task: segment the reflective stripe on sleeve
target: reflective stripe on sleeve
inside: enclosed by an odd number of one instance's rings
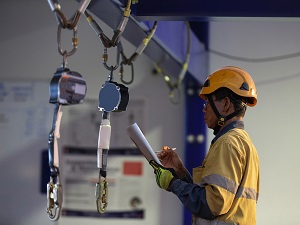
[[[201,181],[200,186],[213,185],[219,186],[220,187],[230,192],[236,196],[236,198],[244,198],[251,199],[257,201],[258,197],[258,193],[252,188],[240,186],[233,181],[227,178],[217,174],[210,174],[212,175],[205,176]]]
[[[237,198],[244,198],[251,199],[257,201],[258,199],[258,193],[254,190],[256,189],[251,188],[247,188],[240,186],[242,187],[239,187],[237,192],[236,195]]]

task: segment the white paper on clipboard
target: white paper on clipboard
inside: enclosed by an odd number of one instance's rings
[[[132,141],[134,142],[137,147],[142,153],[149,163],[151,160],[155,160],[158,164],[162,165],[161,164],[157,156],[150,145],[142,132],[139,127],[135,122],[134,124],[133,124],[127,128],[127,132]]]

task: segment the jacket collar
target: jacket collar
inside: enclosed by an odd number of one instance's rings
[[[220,137],[232,129],[236,128],[240,129],[244,129],[244,122],[240,120],[236,120],[229,124],[225,127],[219,132],[218,133],[214,138],[211,143],[212,144],[216,142],[219,137]]]

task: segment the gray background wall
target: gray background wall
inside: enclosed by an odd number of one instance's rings
[[[298,116],[299,76],[299,58],[263,63],[255,63],[232,60],[210,54],[210,62],[209,67],[211,72],[222,66],[229,65],[236,65],[244,68],[252,75],[257,85],[259,96],[258,106],[247,111],[246,126],[259,152],[261,164],[261,191],[257,209],[258,225],[277,224],[299,224],[299,217],[297,216],[299,176],[298,130],[299,124]],[[1,2],[2,10],[0,23],[1,31],[0,39],[1,59],[1,80],[48,81],[61,62],[61,56],[57,53],[56,36],[56,22],[46,1],[29,0],[25,1],[6,1]],[[47,137],[29,148],[19,149],[5,154],[6,156],[0,158],[1,179],[0,194],[2,209],[0,215],[0,224],[11,225],[54,224],[48,220],[45,210],[47,197],[39,192],[40,172],[40,146],[47,142]],[[243,57],[258,58],[283,55],[300,51],[299,40],[300,34],[298,22],[243,21],[243,22],[229,21],[225,22],[212,22],[210,32],[210,48],[229,54]],[[149,138],[155,149],[159,149],[163,145],[176,146],[181,154],[183,146],[184,110],[183,106],[173,106],[168,99],[168,90],[160,77],[151,76],[152,64],[147,57],[141,56],[136,62],[136,81],[130,88],[132,96],[143,96],[147,101],[148,109],[146,122],[149,133]],[[97,96],[100,85],[106,80],[107,72],[103,69],[101,59],[102,49],[97,38],[85,22],[81,21],[79,25],[79,48],[75,55],[69,58],[69,67],[83,74],[87,80],[89,90],[88,97]],[[157,224],[165,225],[170,224],[180,224],[182,216],[182,207],[178,200],[169,194],[153,189],[158,196],[153,213],[157,214]],[[71,0],[67,0],[62,4],[67,15],[71,15],[77,4]],[[129,53],[136,49],[125,41],[125,45]],[[1,146],[5,143],[16,141],[12,135],[10,140],[0,140]],[[208,139],[213,138],[210,132]],[[154,188],[155,184],[148,182]],[[162,214],[159,209],[164,209]],[[2,153],[6,150],[1,148]],[[108,28],[104,29],[109,32]]]

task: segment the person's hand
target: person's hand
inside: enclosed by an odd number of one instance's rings
[[[169,191],[169,186],[171,182],[176,176],[175,171],[172,169],[166,168],[159,164],[153,160],[152,160],[148,163],[153,167],[156,179],[156,182],[159,187],[168,191]]]
[[[184,166],[181,159],[180,158],[176,151],[171,148],[167,146],[164,146],[161,151],[161,152],[157,154],[157,156],[161,162],[164,167],[174,169],[179,178],[183,178],[187,172],[187,170]]]

